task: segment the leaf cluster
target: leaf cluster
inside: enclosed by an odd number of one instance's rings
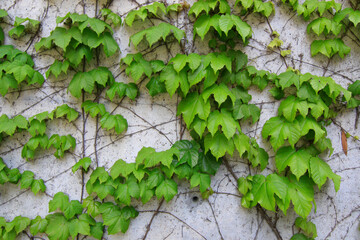
[[[128,125],[127,121],[123,116],[119,114],[113,115],[106,111],[105,106],[101,104],[88,100],[82,103],[82,107],[86,113],[90,114],[91,117],[95,117],[100,116],[100,123],[101,127],[107,130],[114,129],[117,134],[120,134],[127,129]]]
[[[11,38],[18,39],[26,33],[34,33],[38,30],[40,26],[40,22],[37,20],[32,19],[28,18],[23,18],[15,17],[14,28],[11,29],[8,33]]]
[[[43,75],[34,69],[34,63],[30,55],[15,48],[11,45],[1,45],[0,48],[0,95],[5,96],[8,92],[10,88],[15,89],[19,89],[22,82],[26,81],[28,85],[37,84],[41,86],[44,81]]]
[[[274,5],[272,1],[264,2],[260,0],[236,0],[235,5],[239,5],[247,12],[253,12],[261,14],[264,16],[268,18],[272,13],[275,13]]]
[[[41,179],[34,179],[34,173],[30,171],[27,171],[27,170],[22,173],[20,173],[19,169],[15,168],[11,169],[7,167],[2,158],[0,158],[0,184],[2,185],[8,182],[14,184],[19,184],[21,189],[26,189],[30,188],[35,195],[40,191],[44,192],[46,190],[46,186],[44,185],[44,181]]]

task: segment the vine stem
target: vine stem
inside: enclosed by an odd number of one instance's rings
[[[258,212],[259,212],[263,219],[265,219],[265,220],[275,235],[278,240],[283,240],[283,239],[280,234],[274,223],[273,223],[271,219],[266,213],[264,209],[258,205],[256,205],[256,208]],[[224,158],[223,156],[223,161],[225,165],[225,166],[237,183],[237,181],[238,177],[237,177],[229,163],[225,156]]]
[[[146,227],[146,231],[142,239],[145,240],[151,228],[152,223],[154,219],[156,216],[157,215],[158,215],[160,209],[164,201],[164,197],[160,202],[157,209],[156,210],[152,216],[149,223]]]

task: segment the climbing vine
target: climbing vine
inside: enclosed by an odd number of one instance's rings
[[[11,220],[0,217],[0,239],[12,239],[24,232],[32,239],[44,233],[49,239],[64,239],[90,236],[100,240],[107,234],[125,233],[134,218],[140,215],[133,202],[140,201],[145,204],[155,197],[162,203],[171,201],[178,193],[178,184],[188,182],[191,188],[199,189],[202,198],[207,199],[214,193],[211,182],[221,165],[225,166],[236,180],[241,207],[256,208],[278,239],[282,239],[267,211],[288,213],[291,204],[298,217],[294,224],[301,232],[293,235],[291,239],[315,239],[317,235],[316,225],[307,217],[316,206],[315,194],[328,180],[332,181],[336,193],[340,188],[341,178],[330,167],[326,160],[334,151],[325,127],[333,123],[339,108],[358,108],[360,104],[360,81],[355,81],[345,89],[330,77],[318,76],[291,68],[281,73],[274,73],[249,65],[249,58],[240,48],[248,45],[253,33],[251,25],[245,21],[248,14],[256,14],[266,20],[275,13],[274,2],[238,0],[232,6],[225,0],[199,0],[191,6],[185,2],[170,5],[159,2],[139,6],[122,17],[110,10],[111,1],[93,18],[85,14],[71,13],[56,18],[56,26],[47,37],[43,37],[33,45],[39,55],[52,49],[59,53],[45,71],[46,79],[70,76],[67,92],[81,103],[81,112],[65,103],[50,112],[42,112],[28,118],[18,115],[9,117],[4,114],[0,117],[0,135],[2,142],[18,133],[28,134],[30,138],[22,147],[21,157],[28,161],[36,161],[37,156],[51,148],[56,158],[62,158],[73,151],[81,141],[82,152],[71,167],[72,173],[80,171],[82,187],[80,200],[73,200],[64,192],[57,192],[48,203],[49,214],[44,217],[29,218],[18,216]],[[133,161],[116,160],[110,168],[99,166],[98,157],[86,156],[85,127],[87,117],[94,118],[96,131],[94,150],[96,155],[96,145],[99,128],[118,135],[125,134],[129,125],[124,116],[107,110],[108,106],[98,101],[102,98],[120,105],[124,97],[134,101],[139,96],[143,81],[150,96],[168,95],[178,97],[176,114],[184,124],[183,134],[186,127],[193,140],[178,140],[167,150],[157,152],[154,148],[144,146]],[[343,9],[341,4],[331,1],[307,0],[303,3],[283,0],[307,21],[311,19],[306,32],[335,38],[314,41],[311,45],[311,55],[322,54],[330,58],[337,54],[343,59],[351,50],[339,36],[349,31],[355,36],[356,26],[360,22],[357,7]],[[4,97],[10,92],[19,90],[24,84],[42,86],[45,80],[44,76],[34,68],[32,57],[10,45],[0,45],[0,94]],[[132,80],[128,83],[120,82],[114,72],[102,65],[102,57],[110,58],[121,51],[114,34],[116,27],[132,27],[137,24],[151,24],[129,36],[129,44],[138,52],[128,54],[119,61],[124,73]],[[261,117],[261,108],[251,102],[254,89],[279,101],[277,115],[264,122],[261,132],[262,139],[269,142],[272,149],[268,151],[263,148],[259,139],[248,135],[243,129],[246,124],[258,125]],[[31,171],[7,167],[7,159],[0,158],[0,184],[19,184],[21,189],[30,188],[35,195],[41,192],[46,193],[46,184]],[[67,122],[82,121],[82,141],[77,140],[71,133],[47,135],[47,123],[64,117]],[[27,33],[37,35],[42,27],[39,20],[16,17],[8,36],[19,39]],[[245,159],[259,173],[241,177],[235,175],[229,164],[229,157]],[[141,50],[165,45],[168,50],[170,44],[177,44],[179,51],[168,59],[150,58]],[[193,21],[192,40],[174,20],[181,12]],[[268,49],[280,49],[282,58],[292,53],[282,48],[283,42],[274,30]],[[188,44],[195,41],[207,44],[211,50],[208,54],[190,53]],[[269,168],[270,160],[275,164],[275,171],[260,173]],[[4,30],[0,27],[0,44],[5,40]],[[0,10],[0,20],[7,16],[6,10]],[[346,137],[358,138],[347,133]]]

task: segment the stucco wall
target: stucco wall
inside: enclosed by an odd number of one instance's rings
[[[189,183],[181,183],[178,195],[171,201],[160,206],[160,211],[153,219],[146,239],[276,239],[271,229],[255,208],[250,210],[242,207],[236,185],[236,181],[223,165],[212,179],[212,187],[215,192],[208,200],[202,200],[198,189],[190,189]],[[359,78],[360,72],[359,64],[360,49],[352,40],[345,36],[344,40],[352,49],[351,54],[342,59],[337,55],[330,60],[321,56],[311,57],[310,50],[311,36],[306,34],[306,22],[287,7],[280,3],[275,3],[276,13],[269,18],[269,22],[258,15],[249,15],[246,20],[253,28],[253,36],[248,46],[240,48],[249,55],[249,63],[257,68],[279,73],[286,70],[285,62],[276,51],[269,50],[271,28],[280,34],[280,38],[292,52],[285,60],[288,66],[299,70],[303,73],[309,72],[318,75],[330,76],[336,81],[345,87]],[[41,193],[36,196],[29,190],[21,190],[19,186],[10,184],[0,185],[0,215],[10,220],[19,215],[33,218],[38,215],[45,217],[48,212],[48,202],[55,193],[61,191],[69,195],[71,199],[80,199],[81,187],[81,176],[79,172],[73,174],[71,168],[81,155],[82,147],[82,116],[74,123],[69,123],[63,120],[54,120],[48,126],[47,133],[72,134],[77,140],[76,150],[62,159],[56,159],[50,151],[39,152],[34,160],[28,162],[21,158],[21,149],[30,136],[26,134],[17,134],[0,145],[0,155],[8,166],[33,171],[36,177],[44,179],[47,187],[46,193]],[[359,227],[360,205],[360,153],[359,142],[348,139],[348,156],[343,153],[340,137],[341,131],[340,126],[353,135],[360,135],[359,129],[355,129],[356,111],[343,109],[335,120],[339,125],[332,124],[327,127],[329,138],[333,141],[334,153],[327,161],[337,175],[341,176],[341,189],[335,194],[333,183],[329,180],[316,195],[317,211],[311,213],[310,218],[317,226],[318,239],[360,239]],[[125,100],[119,104],[115,104],[102,97],[100,101],[106,105],[107,110],[122,114],[128,121],[129,127],[126,133],[121,135],[100,129],[97,141],[97,156],[99,164],[107,169],[119,158],[132,163],[142,146],[150,146],[160,150],[168,149],[180,136],[180,121],[176,114],[176,105],[179,100],[176,95],[171,98],[166,94],[152,98],[142,83],[140,95],[135,101]],[[14,45],[32,55],[37,69],[44,74],[54,58],[60,56],[55,50],[35,52],[34,45],[41,37],[47,36],[56,25],[55,18],[70,12],[86,13],[90,16],[95,16],[95,4],[99,10],[106,1],[86,0],[1,0],[0,8],[7,10],[10,17],[5,20],[11,24],[16,16],[41,20],[41,30],[38,36],[30,43],[31,37],[27,36],[19,40],[13,40],[7,36],[5,43]],[[74,73],[70,71],[67,76],[63,75],[58,79],[49,77],[41,88],[26,87],[21,90],[10,93],[0,99],[0,113],[12,116],[19,114],[28,117],[40,112],[53,110],[57,106],[66,103],[81,112],[81,102],[67,92],[67,86]],[[261,138],[261,129],[266,120],[277,114],[275,110],[279,103],[272,98],[266,89],[261,94],[256,88],[249,90],[253,96],[251,102],[262,108],[259,124],[244,124],[242,130],[255,138],[266,149],[270,149],[269,143]],[[106,59],[102,55],[102,65],[109,67],[118,81],[131,82],[119,64],[119,59],[128,53],[137,51],[129,44],[129,36],[137,30],[144,28],[146,24],[136,23],[133,28],[123,26],[115,28],[115,38],[121,48],[121,53]],[[140,215],[132,221],[126,234],[105,236],[106,239],[142,239],[154,214],[151,210],[157,210],[160,202],[155,198],[145,205],[134,201],[134,206],[140,211]],[[288,239],[298,231],[293,225],[296,215],[291,207],[287,214],[267,212],[273,220],[277,219],[276,226],[284,239]],[[88,117],[86,121],[85,137],[86,155],[94,159],[95,119]],[[237,176],[247,176],[250,170],[253,175],[257,171],[249,167],[247,161],[230,157],[230,164]],[[134,0],[112,1],[110,9],[122,16],[138,6]],[[155,52],[145,55],[149,59],[156,57],[165,60],[179,51],[179,44],[172,44],[169,54],[165,46],[161,46]],[[205,53],[209,50],[196,38],[194,52]],[[274,153],[270,151],[270,163],[264,174],[274,171]],[[192,45],[191,26],[185,28],[188,36],[188,46]],[[183,13],[181,13],[176,24],[183,26]],[[11,28],[8,24],[0,24],[6,32]],[[28,239],[25,234],[18,239]],[[139,49],[148,53],[148,49]]]

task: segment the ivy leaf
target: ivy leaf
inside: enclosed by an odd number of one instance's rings
[[[90,28],[98,34],[98,36],[105,31],[105,27],[106,28],[112,33],[113,33],[113,31],[109,24],[106,23],[99,19],[95,18],[87,18],[87,20],[86,20],[80,24],[79,23],[79,28],[81,32],[83,32],[85,28],[89,26]]]
[[[162,196],[168,203],[178,192],[177,185],[175,181],[171,179],[165,179],[156,189],[155,193],[158,199],[160,199]]]
[[[167,65],[162,71],[159,79],[161,82],[165,82],[165,86],[168,93],[169,93],[170,97],[172,97],[174,93],[175,93],[179,86],[186,97],[190,87],[188,82],[187,80],[187,76],[186,71],[182,71],[178,74],[174,69],[172,65]]]
[[[32,79],[33,76],[35,71],[34,70],[30,65],[24,64],[22,62],[18,61],[13,61],[15,62],[12,62],[6,66],[5,71],[9,74],[11,74],[12,73],[17,82],[20,83],[26,79],[26,78],[31,79]]]
[[[159,25],[148,28],[139,32],[135,34],[130,37],[130,42],[132,42],[135,47],[143,40],[144,36],[150,47],[161,39],[166,42],[166,38],[172,33],[179,43],[185,36],[185,32],[172,25],[168,23],[163,22],[159,24]]]
[[[91,159],[89,157],[85,157],[81,159],[72,167],[72,172],[74,173],[81,167],[83,168],[85,172],[87,172],[89,167],[91,164]]]
[[[20,25],[18,26],[17,26],[11,29],[8,33],[11,38],[16,39],[20,38],[24,32],[25,28],[25,26],[24,25]]]
[[[72,65],[76,67],[81,63],[84,58],[89,62],[90,62],[93,56],[92,50],[89,47],[82,44],[81,44],[75,48],[68,48],[66,52],[65,53],[65,57]]]
[[[81,203],[77,200],[73,200],[69,203],[68,203],[63,212],[65,217],[69,220],[70,219],[74,217],[75,215],[83,213],[82,212],[83,208]]]
[[[85,92],[92,93],[93,90],[95,85],[94,80],[92,76],[89,72],[79,72],[75,74],[68,87],[68,89],[73,96],[80,99],[81,95],[83,89]]]
[[[233,139],[227,139],[223,133],[222,135],[219,131],[213,136],[212,137],[210,133],[206,135],[204,141],[205,149],[205,153],[206,153],[210,150],[213,156],[217,159],[224,156],[226,152],[227,153],[231,155],[233,154],[234,150],[234,144],[232,140]]]
[[[46,76],[47,78],[52,74],[57,78],[61,73],[62,72],[66,74],[69,67],[70,66],[69,61],[65,60],[63,62],[56,60],[54,62],[46,72]]]
[[[101,127],[107,130],[113,129],[114,128],[116,133],[119,134],[120,134],[127,129],[128,126],[127,121],[124,117],[119,114],[113,115],[109,115],[111,114],[107,112],[101,117],[100,121]]]
[[[104,48],[105,55],[108,57],[109,57],[116,53],[119,49],[119,47],[117,43],[110,33],[108,32],[104,32],[102,36],[102,44]]]
[[[125,219],[120,209],[115,209],[110,212],[106,213],[105,212],[102,216],[104,221],[104,225],[108,226],[108,231],[109,235],[112,235],[117,233],[121,231],[121,232],[125,233],[129,227],[130,221],[129,219]]]
[[[248,119],[250,116],[252,119],[252,123],[254,123],[258,121],[260,117],[260,110],[256,105],[252,104],[243,104],[239,102],[241,101],[236,101],[234,106],[233,113],[233,117],[237,120],[244,119]]]
[[[88,100],[84,102],[83,102],[81,106],[84,110],[85,112],[90,114],[90,116],[94,118],[95,117],[100,114],[100,116],[104,116],[107,113],[104,105],[94,102],[90,101],[92,100]]]
[[[222,127],[222,131],[225,136],[228,140],[232,138],[235,133],[237,128],[240,132],[241,131],[240,126],[234,119],[231,114],[231,113],[225,110],[221,111],[221,114],[218,110],[211,112],[208,118],[208,125],[207,127],[209,131],[212,135],[213,137],[218,131],[220,125]]]
[[[348,86],[348,91],[350,91],[354,96],[356,95],[360,95],[360,80],[356,80],[356,81]]]
[[[48,223],[47,219],[43,219],[39,216],[35,217],[37,218],[31,220],[30,229],[30,233],[33,235],[37,235],[39,233],[44,233],[47,227]]]
[[[215,100],[218,104],[219,106],[224,102],[225,102],[227,98],[230,98],[234,104],[235,100],[235,96],[224,83],[219,84],[221,85],[216,85],[216,84],[211,87],[206,89],[202,94],[204,101],[207,101],[211,94],[212,95],[213,95]]]
[[[117,94],[119,98],[126,96],[133,100],[138,96],[139,92],[137,85],[133,83],[126,84],[121,82],[114,82],[111,86],[107,91],[106,94],[111,101],[112,101],[116,94]]]
[[[66,115],[67,120],[70,122],[71,122],[77,119],[79,115],[79,113],[74,109],[70,107],[66,104],[63,104],[55,109],[54,111],[56,115],[56,118],[58,118],[62,117]]]
[[[262,130],[262,135],[265,139],[269,137],[270,135],[270,142],[275,151],[284,144],[284,140],[287,139],[292,147],[295,145],[302,135],[302,130],[303,130],[300,126],[298,121],[296,120],[292,122],[289,122],[285,119],[281,117],[273,117],[268,120],[265,124]]]
[[[190,165],[188,166],[194,167],[197,165],[199,158],[199,151],[200,147],[197,143],[193,141],[181,140],[182,141],[178,141],[171,147],[179,149],[179,161],[178,165],[182,164],[183,163],[187,163]]]
[[[289,96],[286,100],[282,101],[278,109],[278,114],[284,116],[286,120],[290,122],[294,121],[298,111],[304,118],[307,116],[308,112],[308,105],[306,101],[302,101],[294,96]]]
[[[220,16],[218,15],[211,16],[207,15],[203,15],[199,17],[194,24],[194,34],[193,32],[194,37],[194,39],[197,34],[203,41],[205,36],[209,31],[212,26],[220,35],[222,31],[219,26],[219,22]]]
[[[20,181],[21,189],[25,189],[30,187],[34,179],[34,173],[30,171],[24,171],[22,174]]]
[[[221,161],[219,161],[209,153],[205,154],[202,152],[199,153],[199,158],[198,165],[197,165],[203,173],[207,173],[211,175],[215,175],[221,164]]]
[[[109,176],[107,172],[105,171],[104,167],[99,167],[95,169],[92,173],[89,180],[90,183],[93,184],[95,183],[98,178],[99,180],[99,182],[102,183],[106,182],[108,180]]]
[[[134,170],[135,172],[135,163],[128,163],[121,159],[118,159],[111,168],[111,170],[110,174],[113,179],[115,179],[119,177],[119,176],[127,178]]]
[[[16,234],[18,234],[26,229],[30,223],[31,222],[29,218],[20,216],[16,216],[11,222],[7,224],[5,228],[6,232],[10,232],[13,228],[15,230]]]
[[[290,182],[288,190],[289,192],[289,196],[294,206],[295,212],[300,216],[304,218],[305,218],[310,214],[312,207],[312,201],[314,201],[314,196],[313,183],[311,179],[305,175],[301,177],[299,181],[296,180],[294,176],[290,177]]]
[[[31,189],[35,196],[40,191],[45,192],[46,188],[46,187],[43,180],[41,179],[34,179],[31,186]]]
[[[277,152],[275,158],[276,166],[279,172],[280,173],[285,170],[286,167],[289,166],[292,173],[296,176],[297,180],[299,180],[301,176],[303,176],[309,168],[309,164],[311,156],[305,149],[301,149],[297,151],[293,149],[290,147],[281,147]]]
[[[75,238],[79,233],[83,235],[90,235],[90,223],[91,225],[95,224],[95,222],[89,215],[85,213],[86,214],[81,214],[78,218],[72,219],[70,223],[69,230],[72,237]]]
[[[0,93],[3,97],[4,96],[8,93],[9,89],[9,88],[16,89],[18,88],[18,83],[15,79],[13,75],[9,74],[5,74],[1,77],[0,84]]]
[[[109,9],[105,8],[104,7],[101,11],[101,15],[105,17],[107,19],[105,20],[110,20],[111,22],[114,26],[121,25],[122,21],[120,16],[116,14]]]
[[[310,117],[304,118],[300,116],[297,118],[301,131],[301,136],[304,136],[309,133],[310,130],[313,130],[315,135],[314,139],[314,143],[315,143],[326,134],[326,133],[319,124],[314,119]]]
[[[54,213],[56,214],[47,215],[46,218],[47,222],[48,220],[48,225],[45,232],[49,237],[51,239],[66,240],[69,238],[70,234],[69,230],[70,226],[70,223],[62,214],[58,213]]]
[[[337,38],[339,39],[335,39],[317,40],[313,41],[311,45],[311,54],[312,56],[316,55],[320,53],[330,58],[334,55],[338,53],[341,58],[344,58],[344,56],[350,53],[350,47],[346,46],[344,42],[341,39]]]
[[[100,214],[100,207],[101,203],[97,201],[94,201],[92,197],[90,196],[88,196],[88,197],[84,199],[82,204],[83,208],[87,208],[87,213],[89,213],[94,218]]]
[[[289,86],[294,85],[298,90],[300,86],[299,83],[299,75],[290,70],[282,73],[278,75],[279,83],[283,91],[286,88],[291,87]]]
[[[290,240],[311,240],[311,238],[309,238],[303,234],[301,233],[296,233],[298,234],[294,234],[291,238]]]
[[[95,225],[91,225],[90,228],[90,232],[91,236],[92,236],[97,239],[101,240],[103,236],[104,232],[104,227],[102,222],[96,222],[96,224]]]
[[[164,93],[166,92],[166,88],[164,83],[160,81],[159,76],[158,76],[151,78],[151,80],[147,83],[146,87],[149,91],[149,93],[152,97],[160,93]]]
[[[310,160],[310,174],[309,174],[316,184],[318,185],[319,189],[321,189],[321,186],[326,182],[327,178],[332,179],[334,183],[334,187],[336,191],[338,191],[340,187],[340,183],[341,177],[332,172],[331,168],[329,166],[326,162],[321,159],[317,157],[312,157]]]
[[[210,188],[211,179],[209,175],[207,174],[195,172],[192,176],[190,180],[191,189],[197,186],[201,187],[200,188],[200,192],[204,192],[209,188]]]
[[[188,95],[179,103],[178,108],[177,115],[178,115],[182,114],[185,122],[188,127],[190,126],[196,116],[203,120],[206,120],[210,113],[210,102],[208,101],[204,101],[202,96],[194,92]]]
[[[59,209],[63,212],[65,211],[69,204],[69,197],[62,192],[59,192],[55,194],[52,200],[49,201],[49,212],[53,212]]]
[[[298,217],[295,221],[295,225],[302,230],[308,235],[312,236],[312,238],[316,238],[317,236],[317,234],[316,225],[310,221],[307,221],[306,219]]]

